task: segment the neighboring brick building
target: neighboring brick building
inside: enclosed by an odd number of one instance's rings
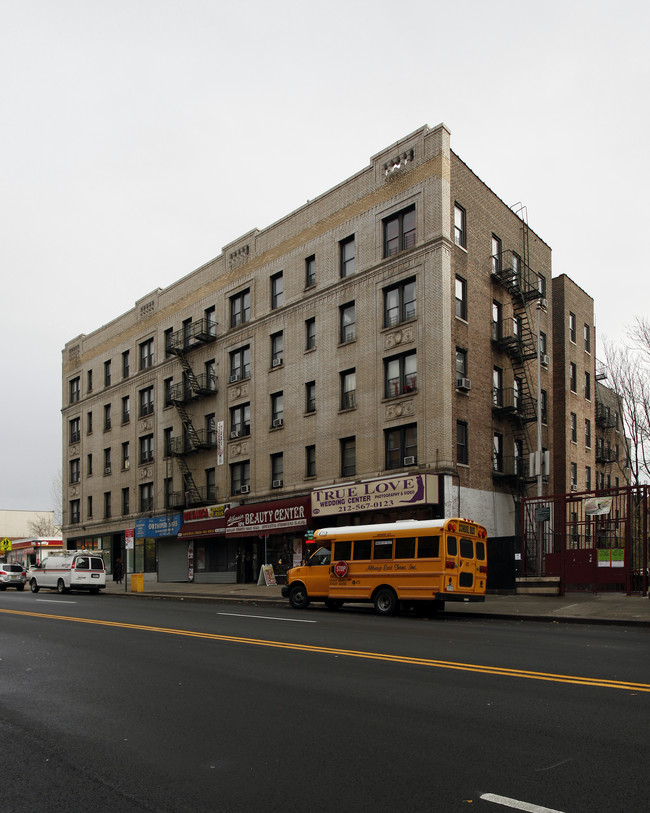
[[[492,540],[515,535],[518,499],[537,488],[528,463],[537,446],[537,303],[551,284],[551,249],[451,151],[448,129],[423,127],[375,156],[367,168],[263,230],[254,230],[224,247],[221,255],[170,286],[139,299],[132,310],[92,333],[70,340],[63,351],[64,534],[70,546],[88,545],[109,550],[113,562],[125,545],[125,532],[135,528],[135,551],[129,565],[169,581],[188,577],[188,540],[191,572],[198,581],[228,581],[257,579],[258,565],[265,559],[283,567],[301,556],[305,530],[340,522],[366,522],[460,514],[484,523]],[[570,441],[557,442],[567,409],[587,421],[587,408],[569,407],[562,374],[552,377],[556,354],[571,355],[550,339],[557,290],[553,281],[553,299],[540,311],[542,412],[541,445],[553,450],[553,469],[543,485],[549,493],[568,482]],[[580,323],[593,325],[593,303],[584,293],[573,311]],[[560,308],[571,307],[574,285],[564,278]],[[575,461],[585,468],[586,454]]]

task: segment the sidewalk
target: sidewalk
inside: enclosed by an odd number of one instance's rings
[[[478,617],[497,616],[508,618],[575,623],[635,624],[650,627],[650,601],[649,597],[629,596],[620,593],[610,594],[573,593],[560,597],[556,596],[512,595],[488,595],[483,603],[446,603],[445,615],[463,614]],[[119,585],[112,581],[109,575],[104,593],[113,597],[148,598],[209,601],[214,600],[241,603],[289,606],[288,600],[281,597],[281,586],[260,586],[253,584],[220,584],[164,583],[144,580],[144,592],[130,592],[130,585]]]

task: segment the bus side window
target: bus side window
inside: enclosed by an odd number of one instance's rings
[[[482,541],[476,541],[476,556],[477,560],[484,561],[486,557],[485,554],[485,543]]]
[[[354,543],[352,558],[354,560],[371,560],[371,553],[372,541],[366,539],[362,540],[356,539]]]
[[[429,536],[427,537],[418,537],[418,545],[417,558],[439,558],[439,544],[440,536]]]
[[[413,559],[415,556],[415,538],[397,538],[395,541],[395,559]]]
[[[339,540],[334,543],[333,560],[347,560],[351,558],[352,544],[351,540]]]
[[[456,536],[447,536],[447,552],[449,556],[456,556],[458,552],[457,541]]]
[[[460,552],[461,558],[468,559],[474,559],[474,550],[473,541],[468,538],[462,537],[460,541]]]
[[[380,540],[374,540],[374,546],[373,557],[375,560],[380,559],[391,559],[392,555],[393,539],[382,539]]]

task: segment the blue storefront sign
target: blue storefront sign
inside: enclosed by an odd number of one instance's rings
[[[176,513],[174,514],[168,514],[150,518],[136,519],[134,527],[134,536],[137,538],[156,538],[174,536],[178,533],[182,523],[182,513]]]

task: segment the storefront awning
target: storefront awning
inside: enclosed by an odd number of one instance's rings
[[[227,517],[226,536],[240,536],[296,533],[306,530],[311,517],[309,496],[299,498],[260,503],[248,504],[231,509],[226,512]]]
[[[177,534],[178,539],[199,539],[211,536],[223,536],[225,533],[226,522],[225,517],[220,517],[193,521],[182,524]]]

